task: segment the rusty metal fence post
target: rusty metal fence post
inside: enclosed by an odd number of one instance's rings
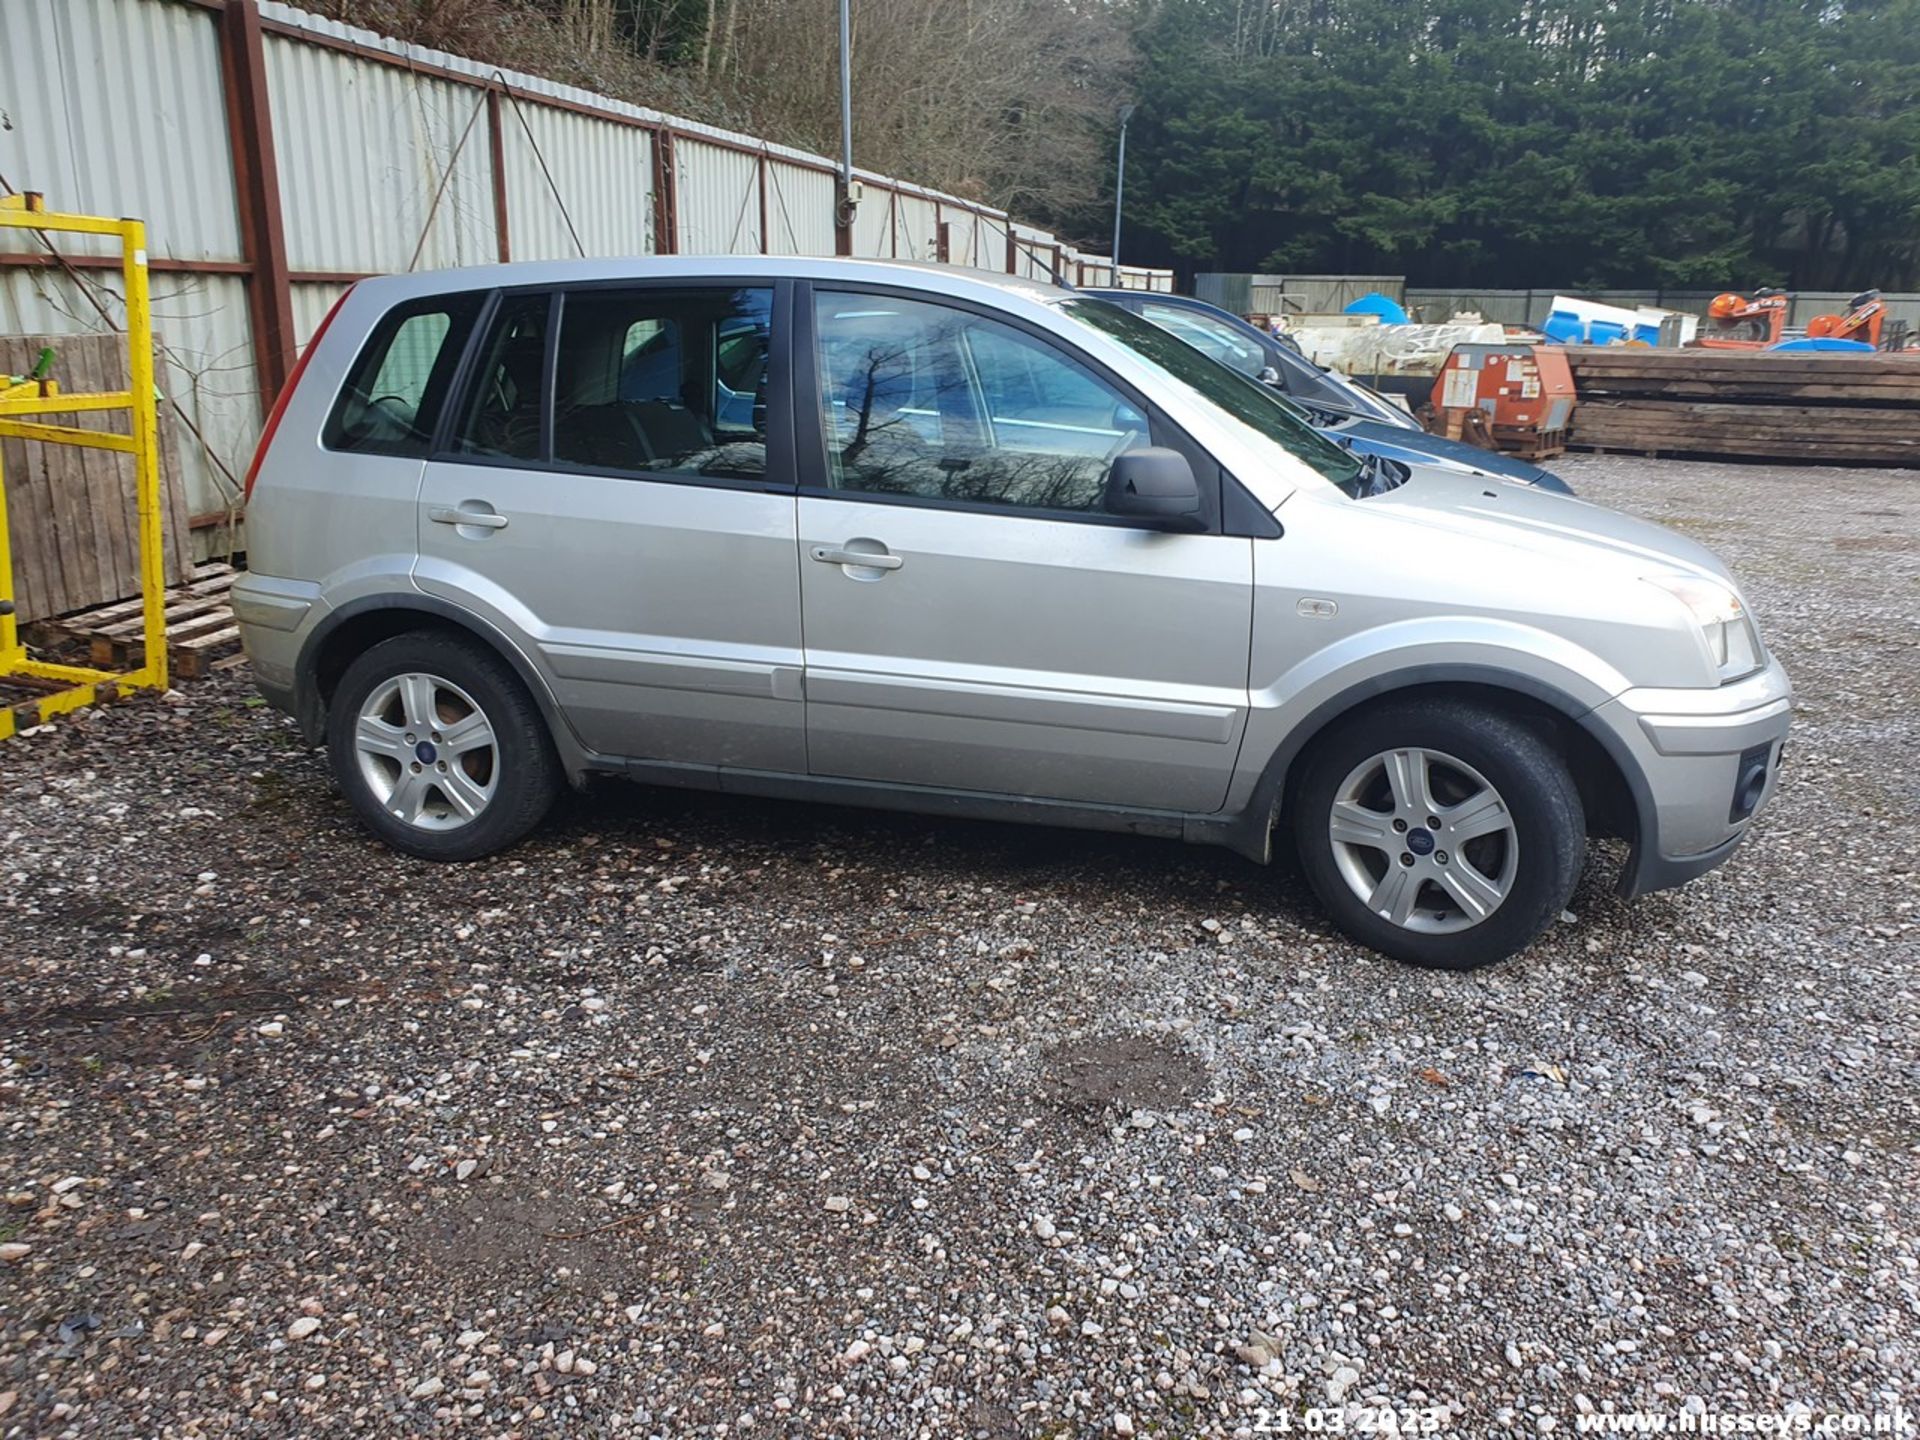
[[[263,409],[271,407],[289,375],[296,350],[290,276],[261,19],[257,0],[227,0],[219,26],[222,67],[226,91],[229,139],[244,254],[250,268],[246,278],[252,338]]]

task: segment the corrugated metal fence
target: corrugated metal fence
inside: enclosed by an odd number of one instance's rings
[[[41,190],[56,209],[142,216],[148,223],[164,390],[179,421],[189,504],[202,524],[215,521],[233,504],[263,413],[307,337],[345,286],[364,275],[509,260],[663,253],[846,254],[931,260],[1088,285],[1113,283],[1113,266],[986,205],[867,172],[850,234],[837,231],[834,161],[341,25],[272,0],[0,0],[0,178],[16,190]],[[91,333],[120,318],[115,273],[103,253],[74,243],[57,259],[24,237],[0,238],[0,333]],[[1122,266],[1119,284],[1171,290],[1172,272]]]

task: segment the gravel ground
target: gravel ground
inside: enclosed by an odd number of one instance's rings
[[[534,840],[497,862],[440,869],[385,852],[356,827],[313,751],[232,679],[79,717],[0,746],[0,1190],[0,1434],[46,1436],[414,1435],[1177,1436],[1274,1432],[1324,1406],[1443,1407],[1452,1434],[1572,1430],[1587,1410],[1886,1412],[1917,1400],[1920,910],[1920,475],[1571,457],[1562,468],[1584,494],[1664,521],[1717,547],[1743,576],[1802,697],[1782,792],[1752,841],[1722,872],[1626,908],[1608,893],[1619,854],[1597,846],[1570,923],[1490,973],[1437,976],[1395,966],[1334,936],[1291,877],[1171,844],[609,787],[570,800]]]

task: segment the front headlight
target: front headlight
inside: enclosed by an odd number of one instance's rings
[[[1679,601],[1697,626],[1722,683],[1738,680],[1760,669],[1764,661],[1757,633],[1738,595],[1728,585],[1701,576],[1682,574],[1665,574],[1642,577]]]

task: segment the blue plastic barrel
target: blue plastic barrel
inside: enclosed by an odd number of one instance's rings
[[[1585,344],[1587,336],[1587,325],[1573,312],[1554,310],[1549,315],[1542,330],[1549,341],[1561,344]]]

